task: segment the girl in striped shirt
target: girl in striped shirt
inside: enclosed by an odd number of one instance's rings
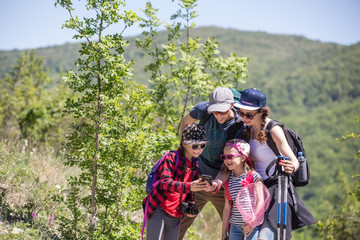
[[[224,149],[224,154],[220,156],[224,163],[220,171],[225,173],[230,171],[229,185],[229,191],[232,199],[235,200],[238,192],[242,187],[243,181],[246,181],[249,171],[253,171],[253,177],[252,182],[262,182],[261,175],[253,170],[253,164],[248,156],[250,151],[250,145],[246,141],[238,139],[234,139],[227,142]],[[248,240],[255,240],[258,238],[259,226],[255,227],[254,229],[248,224],[244,222],[237,208],[230,205],[229,200],[225,197],[225,206],[223,212],[222,236],[221,239],[224,240],[228,239],[231,240],[243,240],[246,234]]]

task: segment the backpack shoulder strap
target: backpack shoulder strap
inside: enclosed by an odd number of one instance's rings
[[[239,130],[240,129],[244,130],[245,128],[244,123],[240,117],[234,122],[234,124],[230,126],[230,128],[228,132],[229,133],[227,137],[227,140],[229,140],[233,139],[235,135]]]
[[[253,179],[254,173],[256,173],[252,170],[248,172],[246,178],[246,180],[249,184],[254,182]]]
[[[154,175],[153,182],[152,186],[151,191],[159,184],[160,180],[159,178],[158,180],[158,169],[160,165],[165,159],[165,158],[168,154],[172,152],[175,153],[175,157],[176,165],[175,163],[174,173],[176,172],[179,167],[180,163],[180,158],[176,151],[168,151],[168,152],[164,154],[162,158],[157,162],[155,167],[154,168]]]
[[[224,185],[225,194],[228,201],[230,205],[230,216],[231,218],[233,208],[234,206],[234,201],[232,199],[229,189],[229,179],[224,183],[223,187]],[[230,221],[229,223],[228,232],[229,234],[230,228]]]
[[[275,120],[271,120],[267,125],[265,131],[267,135],[267,141],[266,141],[271,150],[272,150],[277,157],[278,155],[279,157],[280,153],[277,148],[275,142],[273,140],[271,131],[274,126],[279,126],[283,128],[284,126],[283,124]]]
[[[152,180],[156,181],[158,173],[157,175],[157,172],[159,167],[164,160],[165,158],[171,151],[169,151],[165,153],[156,163],[153,169],[152,170],[153,176],[154,174],[154,179]]]
[[[180,159],[178,158],[180,158],[178,154],[177,155],[177,151],[170,151],[175,153],[175,158],[176,164],[174,170],[174,172],[176,172],[178,168],[180,163]]]
[[[202,126],[208,121],[211,116],[211,112],[210,114],[207,110],[207,107],[204,113],[203,113],[199,122],[199,125],[203,125]]]
[[[224,184],[225,193],[226,197],[229,202],[230,205],[233,206],[233,202],[232,198],[230,194],[229,187],[229,178]]]

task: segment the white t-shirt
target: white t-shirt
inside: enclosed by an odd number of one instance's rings
[[[261,143],[257,140],[252,138],[252,136],[251,135],[249,144],[250,146],[250,158],[254,161],[255,165],[255,169],[261,176],[263,180],[265,180],[269,178],[266,174],[266,169],[270,162],[274,160],[277,156],[274,153],[270,148],[266,142]],[[273,172],[275,167],[275,165],[273,165],[269,172],[270,176]],[[265,131],[267,125],[271,119],[268,118],[264,128],[263,130]]]

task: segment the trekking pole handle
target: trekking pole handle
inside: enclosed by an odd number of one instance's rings
[[[277,156],[276,168],[278,175],[282,175],[286,172],[284,172],[284,167],[281,165],[280,164],[281,160],[284,160],[284,157],[279,155],[280,156]]]
[[[277,156],[277,171],[279,175],[289,175],[289,174],[285,172],[284,166],[283,166],[279,164],[281,161],[282,160],[290,160],[290,158],[289,157]]]
[[[290,174],[285,172],[284,168],[282,165],[283,169],[283,173],[285,176],[289,176]],[[283,157],[283,160],[290,160],[290,157]]]

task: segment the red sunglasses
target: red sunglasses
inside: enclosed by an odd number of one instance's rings
[[[220,155],[220,158],[225,161],[227,159],[231,160],[235,158],[236,157],[244,155],[245,154],[241,154],[242,153],[238,154],[229,154],[225,155],[227,154]],[[245,155],[248,162],[251,167],[253,167],[253,164],[251,162],[249,157]]]

